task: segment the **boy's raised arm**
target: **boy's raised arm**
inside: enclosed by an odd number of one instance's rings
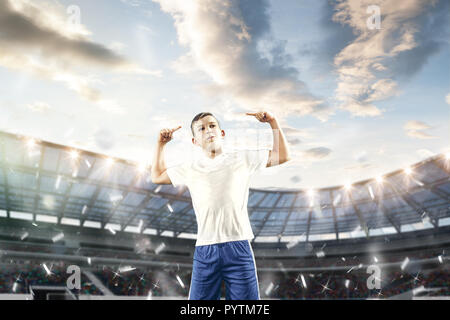
[[[151,168],[151,175],[152,183],[157,184],[171,184],[171,181],[166,171],[167,169],[164,158],[164,148],[167,142],[171,141],[173,133],[174,132],[181,128],[181,125],[176,128],[172,129],[162,129],[159,134],[154,156]]]
[[[267,165],[267,167],[279,165],[292,159],[289,152],[288,144],[283,132],[281,129],[275,116],[269,112],[263,112],[249,113],[245,114],[253,116],[261,122],[268,122],[272,128],[273,134],[273,147],[269,154],[269,159]]]

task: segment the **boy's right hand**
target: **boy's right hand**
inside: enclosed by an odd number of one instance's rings
[[[172,140],[172,136],[173,132],[174,132],[181,128],[183,126],[178,126],[177,128],[171,129],[164,129],[160,130],[160,132],[158,142],[159,143],[163,145]]]

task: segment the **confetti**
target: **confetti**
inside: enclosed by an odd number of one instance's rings
[[[22,240],[26,239],[29,235],[29,233],[27,232],[25,232],[21,235],[20,240],[24,241]]]
[[[375,197],[374,196],[373,190],[372,190],[371,186],[368,187],[370,195],[372,200],[374,200]]]
[[[142,230],[143,224],[144,223],[142,219],[139,221],[138,230],[139,234]]]
[[[64,238],[64,234],[62,232],[56,235],[52,238],[52,241],[55,242],[59,241]]]
[[[61,180],[61,176],[59,175],[58,174],[57,179],[55,185],[55,189],[58,189],[60,185]]]
[[[304,277],[301,273],[301,277],[302,283],[304,288],[307,288],[306,282]]]
[[[173,209],[169,203],[168,202],[167,206],[170,212],[173,213],[174,212]]]
[[[348,288],[349,288],[350,282],[349,278],[348,280],[347,278],[345,282],[345,287]]]
[[[51,275],[52,274],[50,270],[44,262],[43,265],[43,266],[47,274],[47,275]]]
[[[271,282],[268,287],[265,291],[266,296],[268,296],[271,292],[274,287],[273,283]]]
[[[167,246],[163,243],[162,243],[155,249],[155,253],[158,254]]]
[[[439,254],[438,259],[441,264],[443,263],[443,259],[442,255],[440,255]]]
[[[341,194],[338,194],[336,198],[335,198],[333,202],[333,205],[335,208],[340,201],[341,199]]]
[[[154,192],[157,193],[161,190],[162,186],[160,184],[155,190]]]
[[[91,265],[91,259],[89,256],[87,259],[88,264]]]
[[[82,209],[81,213],[83,216],[88,208],[87,205],[84,205]]]
[[[107,229],[114,235],[116,234],[116,232],[110,225]]]
[[[177,274],[176,277],[176,278],[178,282],[183,289],[185,288],[185,286],[181,279]]]
[[[401,266],[401,270],[404,270],[408,264],[410,260],[408,259],[410,258],[406,257]]]
[[[320,258],[325,257],[325,252],[323,251],[317,251],[316,254],[317,258]]]
[[[137,268],[130,266],[125,266],[123,267],[119,267],[119,273],[123,273],[135,270]]]

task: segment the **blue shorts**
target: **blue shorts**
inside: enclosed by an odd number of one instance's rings
[[[260,299],[256,267],[253,252],[249,240],[242,240],[195,247],[192,276],[189,296],[189,300],[219,300],[221,297],[221,291],[222,279],[225,283],[226,295],[226,300],[258,300]]]

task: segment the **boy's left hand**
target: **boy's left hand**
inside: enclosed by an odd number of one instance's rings
[[[266,112],[262,111],[262,112],[251,113],[247,112],[246,115],[249,115],[254,116],[261,122],[269,122],[275,119],[275,116],[271,113],[270,112]]]

